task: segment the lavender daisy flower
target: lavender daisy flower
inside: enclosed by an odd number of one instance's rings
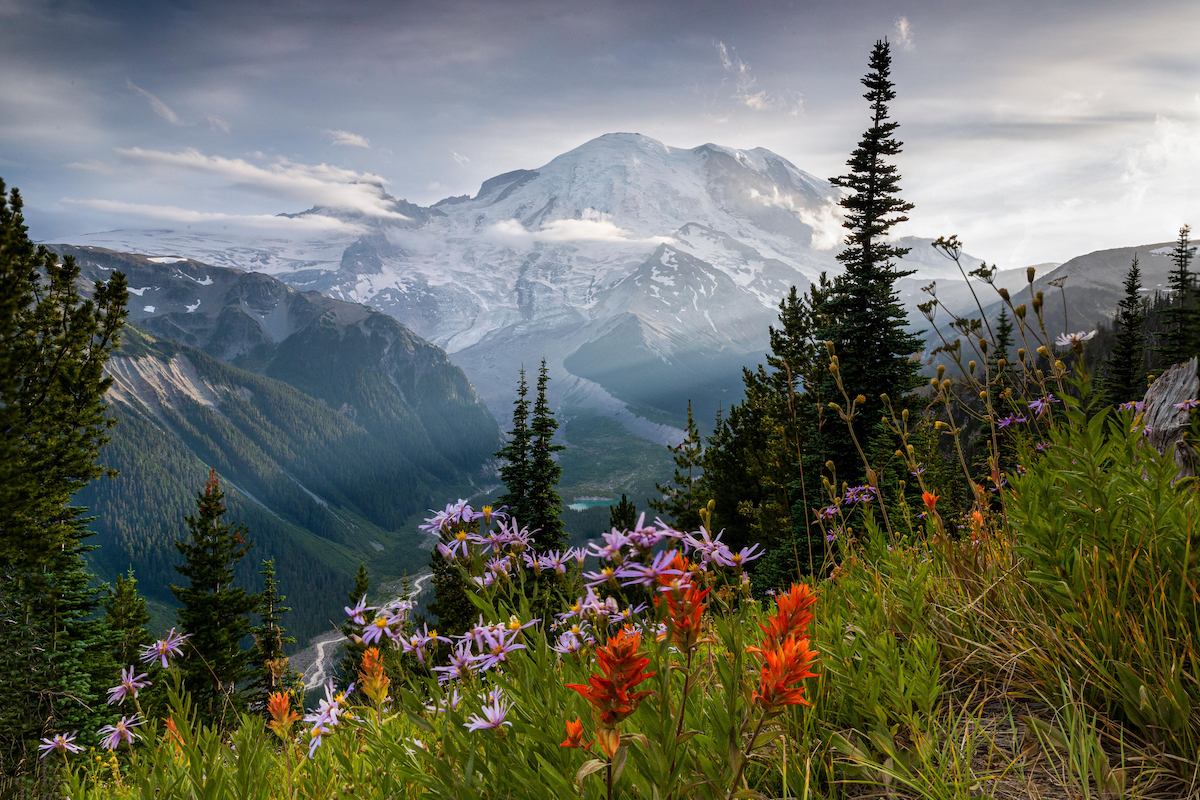
[[[614,528],[608,533],[601,534],[606,544],[602,547],[592,542],[588,545],[591,550],[588,554],[607,560],[619,563],[623,557],[622,550],[629,542],[629,538],[627,534]]]
[[[130,744],[136,739],[142,738],[132,729],[144,723],[139,714],[132,718],[122,716],[115,725],[106,725],[99,729],[98,734],[103,737],[100,746],[107,750],[114,750],[123,742]]]
[[[361,636],[363,643],[368,645],[380,642],[385,635],[390,639],[394,635],[391,628],[393,619],[386,609],[380,609],[371,623],[365,627]]]
[[[316,724],[310,731],[310,741],[308,754],[308,758],[312,759],[315,755],[316,750],[320,747],[323,737],[332,733],[331,728],[323,724]]]
[[[734,567],[740,570],[748,563],[759,558],[763,555],[759,543],[742,549],[736,553],[731,552],[728,548],[722,548],[722,550],[715,553],[713,560],[719,564],[726,567]]]
[[[593,571],[582,573],[585,580],[585,585],[590,589],[609,583],[615,586],[617,585],[616,569],[612,567],[604,567],[597,571]]]
[[[1022,423],[1026,423],[1027,419],[1023,416],[1016,414],[1011,415],[998,421],[997,427],[1001,429],[1005,428],[1013,424]]]
[[[711,560],[714,550],[723,546],[720,540],[723,531],[714,536],[702,525],[699,530],[682,537],[684,544],[693,550],[700,553],[703,563]]]
[[[515,632],[509,633],[502,628],[497,635],[485,634],[485,640],[480,654],[476,656],[474,660],[476,669],[480,671],[486,671],[507,662],[509,654],[520,649],[526,649],[526,645],[516,642]]]
[[[1060,402],[1052,394],[1048,394],[1045,398],[1038,399],[1030,402],[1028,406],[1037,416],[1041,416],[1049,410],[1052,404]]]
[[[622,582],[622,586],[640,585],[649,587],[657,583],[660,577],[678,576],[682,574],[681,570],[671,568],[670,565],[678,552],[674,550],[660,552],[654,556],[649,564],[631,563],[622,568],[616,573],[616,577],[628,579]]]
[[[506,721],[506,716],[512,704],[506,704],[502,696],[494,693],[490,702],[484,705],[481,710],[482,716],[472,714],[464,725],[468,730],[473,731],[496,728],[506,725],[511,726],[511,722]]]
[[[43,738],[38,746],[39,752],[39,758],[44,759],[52,752],[56,752],[61,754],[82,752],[83,748],[73,743],[77,735],[77,731],[66,735],[58,734],[53,737]]]
[[[837,535],[834,531],[825,536],[825,541],[828,543],[833,543],[837,539]]]
[[[150,685],[150,681],[141,680],[149,676],[145,673],[135,676],[133,665],[121,670],[119,685],[107,690],[109,697],[107,705],[123,703],[127,697],[137,698],[139,690]]]
[[[348,618],[355,624],[360,626],[366,624],[365,615],[365,611],[376,610],[366,605],[366,596],[365,593],[358,603],[353,607],[343,607]]]
[[[1094,330],[1088,333],[1082,331],[1068,334],[1061,334],[1056,338],[1055,345],[1061,349],[1073,349],[1077,352],[1081,352],[1083,347],[1083,342],[1091,339],[1096,335],[1096,331]]]
[[[428,704],[424,706],[425,710],[434,713],[443,713],[449,710],[456,710],[460,705],[463,699],[457,688],[453,688],[450,693],[446,694],[441,700],[434,704]]]
[[[140,660],[144,663],[151,664],[157,660],[161,662],[162,669],[169,668],[169,656],[178,656],[182,654],[181,646],[184,641],[189,638],[191,634],[177,634],[173,627],[164,639],[158,640],[149,645],[143,646]]]
[[[570,557],[569,553],[565,554],[558,551],[552,551],[540,556],[539,561],[543,570],[555,572],[559,574],[565,574],[568,560]]]
[[[474,656],[472,652],[470,643],[466,642],[451,652],[447,666],[434,666],[433,671],[439,673],[438,677],[439,683],[443,683],[454,680],[462,681],[470,676],[474,667]]]
[[[560,634],[559,638],[555,644],[551,646],[552,651],[562,654],[570,654],[580,652],[584,647],[584,643],[581,637],[573,630],[569,630]]]
[[[478,537],[463,530],[459,530],[451,537],[449,541],[439,546],[438,550],[445,558],[469,557],[469,547],[471,543],[479,541]]]
[[[838,512],[838,506],[828,506],[819,510],[817,513],[818,518],[823,519],[832,519]]]
[[[400,639],[401,649],[406,653],[415,653],[419,663],[425,665],[426,648],[432,643],[439,641],[450,643],[449,639],[438,634],[436,630],[430,631],[427,622],[423,627],[423,633],[414,633],[406,639]]]
[[[1182,402],[1175,404],[1174,407],[1179,410],[1191,410],[1200,407],[1200,400],[1194,399],[1189,399]]]

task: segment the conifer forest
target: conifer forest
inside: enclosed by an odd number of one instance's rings
[[[262,217],[252,224],[295,226],[311,251],[255,250],[254,263],[162,255],[102,239],[64,246],[31,238],[46,201],[0,181],[0,798],[284,800],[303,798],[812,798],[1200,798],[1200,286],[1189,225],[1164,222],[1156,246],[1097,251],[1072,262],[1004,269],[969,255],[965,233],[926,240],[906,235],[916,214],[901,59],[918,47],[905,19],[854,56],[856,141],[842,140],[840,175],[821,181],[764,149],[671,148],[637,134],[609,134],[538,169],[504,173],[469,194],[422,206],[390,197],[382,181],[330,163],[305,169],[296,187],[353,174],[306,212]],[[666,213],[650,193],[699,162],[728,204],[747,172],[825,193],[830,245],[812,249],[812,277],[712,226],[693,222],[656,239],[601,211],[554,219],[556,199],[484,229],[484,211],[554,179],[561,173],[607,191],[621,179],[629,218]],[[282,184],[302,165],[277,154],[226,158],[142,148],[116,150],[124,162]],[[747,109],[788,111],[790,102],[719,41],[723,85]],[[739,225],[798,224],[817,243],[823,222],[776,191]],[[131,96],[175,129],[235,136],[236,126],[187,115],[125,78]],[[522,246],[511,308],[487,283]],[[346,130],[321,131],[346,152],[375,154],[381,146]],[[316,239],[337,234],[353,243],[320,262]],[[614,278],[598,253],[635,251]],[[736,316],[750,285],[767,314]],[[419,270],[437,261],[461,270],[438,282]],[[597,162],[621,158],[622,167],[593,180]],[[196,225],[234,216],[195,212]]]

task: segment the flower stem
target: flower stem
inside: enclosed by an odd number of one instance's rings
[[[731,800],[741,779],[756,741],[766,720],[765,714],[757,723],[754,732],[750,738],[733,782],[727,795],[727,800]]]

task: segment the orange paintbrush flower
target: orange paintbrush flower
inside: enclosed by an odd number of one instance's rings
[[[703,613],[706,607],[704,600],[712,589],[701,589],[697,584],[691,584],[681,592],[670,592],[665,594],[671,626],[672,641],[681,651],[687,652],[696,646],[701,636]]]
[[[791,637],[775,648],[762,653],[765,663],[761,669],[760,682],[752,697],[752,701],[770,714],[782,711],[785,706],[797,704],[810,705],[803,696],[804,688],[802,680],[816,675],[810,671],[817,653],[809,649],[809,640]]]
[[[292,725],[300,719],[300,715],[291,709],[291,701],[289,693],[280,691],[269,694],[268,703],[268,711],[271,717],[268,727],[281,739],[286,741],[289,737]]]
[[[624,627],[617,635],[609,639],[605,646],[596,651],[596,661],[603,675],[592,674],[587,685],[567,684],[568,688],[574,689],[586,698],[597,710],[601,723],[606,726],[615,726],[635,711],[641,699],[652,692],[648,691],[635,692],[631,689],[656,673],[642,674],[650,660],[639,655],[641,634]]]
[[[777,598],[777,612],[769,618],[766,625],[759,625],[765,636],[760,647],[750,647],[746,651],[757,653],[775,649],[789,638],[806,639],[807,629],[814,616],[810,610],[816,601],[816,595],[807,584],[793,584],[790,590]]]
[[[581,718],[577,718],[573,723],[569,720],[565,721],[567,738],[560,745],[560,747],[590,749],[591,743],[583,743],[584,730]]]
[[[381,704],[386,697],[391,680],[385,673],[380,654],[378,648],[372,647],[364,651],[359,673],[360,687],[365,694],[376,704]]]
[[[924,491],[922,497],[923,501],[927,509],[931,512],[935,510],[935,506],[940,496],[928,491]]]

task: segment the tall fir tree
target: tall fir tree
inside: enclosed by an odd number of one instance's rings
[[[514,402],[513,427],[503,448],[494,455],[503,460],[499,470],[501,479],[505,486],[505,493],[497,499],[498,505],[506,508],[508,514],[523,524],[527,523],[531,441],[534,435],[529,426],[528,386],[523,367],[520,371],[517,398]]]
[[[626,494],[622,493],[620,501],[609,507],[609,527],[621,531],[632,530],[637,521],[637,510],[635,504],[628,500]]]
[[[561,546],[566,538],[562,518],[562,502],[557,490],[562,471],[561,467],[554,458],[555,453],[563,450],[565,446],[552,442],[558,423],[549,405],[547,394],[549,378],[545,358],[540,365],[536,397],[529,427],[530,437],[528,461],[527,506],[522,524],[526,524],[533,533],[533,542],[538,549],[555,549]]]
[[[1173,267],[1168,277],[1168,287],[1171,294],[1171,304],[1161,311],[1163,325],[1161,350],[1163,366],[1167,367],[1184,361],[1200,353],[1200,307],[1197,303],[1195,276],[1189,269],[1197,248],[1190,246],[1190,227],[1186,225],[1180,228],[1176,244],[1171,253]]]
[[[149,629],[150,619],[145,599],[138,591],[138,582],[131,567],[127,574],[119,575],[104,600],[105,618],[113,638],[113,658],[116,664],[124,666],[135,663],[140,656],[142,647],[151,643],[152,639]]]
[[[676,467],[671,484],[655,485],[662,496],[660,500],[648,500],[648,505],[654,510],[665,513],[676,529],[689,531],[698,529],[701,523],[699,511],[706,503],[702,479],[704,474],[704,444],[693,416],[690,399],[687,410],[686,439],[672,449]]]
[[[0,770],[10,774],[36,763],[36,739],[81,728],[85,744],[96,724],[111,716],[103,701],[103,689],[114,676],[108,627],[98,615],[105,587],[97,587],[85,561],[87,530],[86,509],[71,505],[72,497],[92,480],[109,472],[96,463],[114,420],[106,415],[103,396],[111,382],[102,372],[127,317],[125,276],[115,271],[108,282],[95,282],[92,299],[84,300],[78,291],[79,269],[70,257],[59,263],[57,256],[28,239],[19,191],[7,195],[0,180],[0,697]]]
[[[275,570],[274,558],[263,560],[260,572],[264,582],[257,610],[260,623],[251,630],[254,641],[249,660],[250,682],[247,688],[249,709],[257,713],[266,714],[268,696],[275,691],[302,691],[303,685],[298,674],[289,666],[284,645],[295,644],[295,638],[287,635],[282,623],[283,618],[292,608],[283,605],[287,598],[279,593]]]
[[[190,534],[188,541],[176,541],[176,547],[185,560],[174,568],[189,581],[187,586],[169,586],[180,605],[177,614],[180,626],[188,634],[192,656],[181,661],[185,688],[190,692],[199,712],[205,720],[224,726],[237,720],[237,712],[245,709],[245,699],[240,689],[249,676],[247,668],[249,654],[241,648],[241,642],[251,631],[250,615],[258,608],[260,597],[234,584],[234,569],[251,547],[245,526],[222,521],[226,510],[216,471],[212,470],[203,490],[197,497],[198,514],[186,519]]]
[[[360,642],[356,642],[353,637],[362,635],[364,626],[358,625],[348,618],[339,629],[346,638],[343,647],[343,657],[338,668],[344,681],[354,680],[361,667],[362,654],[367,647]],[[367,599],[370,591],[370,582],[369,573],[364,563],[360,563],[356,573],[354,585],[347,597],[350,609]]]
[[[1142,288],[1141,275],[1138,259],[1135,254],[1123,284],[1125,293],[1119,304],[1119,309],[1114,322],[1117,329],[1116,340],[1112,355],[1106,365],[1104,384],[1104,399],[1111,404],[1140,400],[1146,388],[1145,301],[1141,293]]]
[[[851,399],[861,394],[867,401],[858,407],[854,428],[865,450],[891,452],[890,442],[870,442],[887,435],[879,422],[886,408],[879,397],[887,393],[898,410],[910,392],[920,384],[918,363],[910,357],[924,347],[920,336],[906,331],[907,317],[895,288],[895,282],[913,271],[897,269],[896,262],[910,250],[890,243],[886,236],[894,226],[905,221],[913,205],[899,198],[899,168],[888,160],[901,152],[902,143],[894,137],[900,123],[889,120],[888,104],[896,96],[890,76],[891,64],[890,43],[878,40],[869,58],[869,72],[862,80],[871,112],[871,123],[847,163],[849,172],[830,181],[848,192],[840,202],[845,214],[846,247],[837,257],[844,267],[826,304],[830,323],[821,337],[834,343],[843,383]],[[845,425],[837,422],[823,427],[824,448],[839,470],[839,477],[854,483],[860,482],[865,470]],[[841,404],[841,398],[830,376],[825,381],[825,397]]]

